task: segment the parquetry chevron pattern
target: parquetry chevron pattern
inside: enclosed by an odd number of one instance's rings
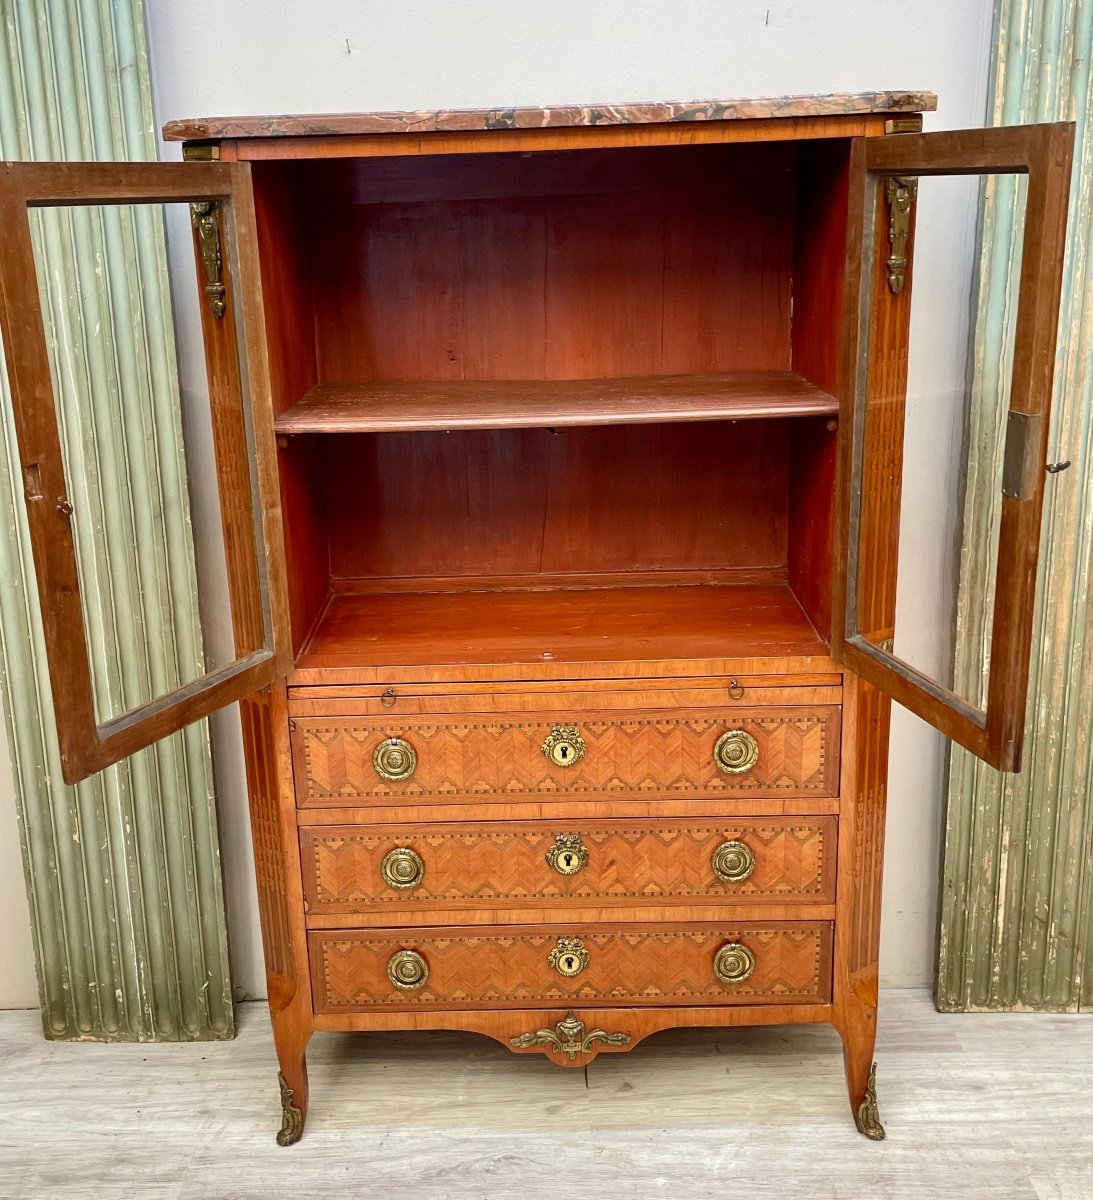
[[[510,824],[433,827],[317,827],[300,829],[305,894],[311,911],[336,913],[468,901],[481,903],[571,900],[652,899],[715,897],[730,903],[764,900],[834,900],[835,817],[786,818],[770,817],[751,820],[638,821],[630,823],[541,823],[532,827]],[[747,881],[724,883],[714,873],[710,861],[719,844],[730,839],[742,840],[755,854],[755,867]],[[385,883],[380,870],[384,856],[395,847],[409,847],[421,857],[425,870],[420,886],[396,890]],[[546,855],[558,833],[578,833],[589,854],[587,865],[577,875],[563,876],[548,865]]]
[[[816,707],[671,714],[657,713],[598,716],[577,722],[588,749],[576,766],[557,767],[539,749],[557,718],[498,720],[485,717],[380,719],[300,718],[296,723],[294,742],[299,797],[304,804],[341,804],[363,799],[413,798],[417,801],[455,796],[612,794],[824,796],[837,794],[839,727],[838,707]],[[743,727],[759,744],[759,761],[751,771],[727,776],[714,765],[713,747],[721,733]],[[418,766],[412,778],[400,783],[384,782],[373,768],[372,755],[380,740],[400,736],[417,750]]]
[[[678,1004],[806,1003],[826,1001],[830,994],[830,924],[803,921],[789,925],[749,926],[744,928],[700,926],[683,929],[620,928],[592,933],[573,927],[512,931],[498,929],[457,936],[414,930],[377,932],[315,931],[309,936],[316,1012],[335,1013],[379,1007],[449,1007],[465,1005],[518,1006],[622,1002],[641,1005]],[[425,985],[417,991],[399,991],[387,980],[386,965],[392,954],[408,948],[423,955],[430,971]],[[714,954],[727,942],[741,942],[755,955],[755,972],[740,984],[723,984],[713,974]],[[551,968],[547,958],[561,936],[582,938],[590,963],[579,975],[568,979]]]

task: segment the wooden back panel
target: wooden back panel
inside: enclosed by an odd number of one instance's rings
[[[328,207],[314,229],[311,253],[319,374],[323,382],[470,379],[562,379],[789,368],[793,228],[793,147],[772,146],[605,151],[585,155],[495,156],[485,163],[469,159],[443,164],[353,161],[312,167]]]
[[[602,428],[516,430],[356,435],[325,439],[324,470],[331,576],[336,579],[435,576],[523,576],[782,567],[786,559],[786,422],[724,422]]]

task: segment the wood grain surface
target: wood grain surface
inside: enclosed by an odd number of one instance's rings
[[[558,907],[575,901],[592,903],[712,899],[723,904],[833,900],[836,857],[836,821],[832,816],[803,819],[766,817],[744,820],[516,823],[469,823],[455,825],[302,827],[300,837],[304,889],[310,915],[466,905],[471,917],[505,902]],[[384,857],[396,847],[406,847],[418,854],[425,868],[420,885],[410,890],[387,885],[380,870]],[[710,865],[715,850],[728,840],[742,841],[755,856],[754,869],[745,881],[723,882]],[[573,875],[559,874],[546,860],[559,834],[578,835],[588,855],[588,864]]]
[[[608,660],[772,658],[825,654],[826,649],[787,586],[745,586],[599,589],[577,592],[536,592],[362,596],[334,596],[297,664],[297,683],[324,669],[456,664],[504,664],[512,679],[515,664],[542,664]]]
[[[480,590],[519,586],[543,589],[589,578],[600,585],[693,582],[782,582],[786,559],[786,420],[510,430],[426,431],[297,439],[318,442],[318,488],[330,587],[340,592],[387,584],[390,590],[440,591],[458,588],[464,579]]]
[[[530,715],[506,720],[504,716],[456,715],[446,718],[296,718],[292,737],[298,801],[303,806],[344,805],[369,801],[425,803],[458,797],[516,799],[519,795],[545,799],[578,796],[830,796],[838,793],[839,708],[811,708],[716,711],[575,712],[567,719],[553,713],[537,720]],[[745,731],[758,744],[758,761],[752,769],[738,774],[724,774],[713,761],[714,744],[725,732],[737,729]],[[418,755],[414,775],[399,783],[381,779],[373,764],[373,754],[382,741],[394,737],[408,741]],[[588,749],[573,766],[557,766],[540,749],[555,725],[568,726],[576,723]]]
[[[685,421],[739,420],[838,414],[838,400],[793,372],[761,371],[714,375],[681,375],[635,378],[553,381],[528,380],[334,384],[316,385],[276,420],[277,433],[285,434],[573,426]]]
[[[804,921],[743,927],[707,923],[681,928],[629,924],[621,927],[504,927],[471,933],[461,930],[365,931],[313,931],[309,936],[316,1013],[329,1013],[356,1009],[482,1006],[489,1007],[611,1003],[651,1005],[786,1003],[824,1003],[830,996],[830,924]],[[397,990],[386,977],[389,957],[403,949],[417,951],[428,963],[428,979],[418,991]],[[721,983],[712,972],[715,953],[728,942],[745,945],[755,958],[753,974],[739,983]],[[588,966],[578,975],[567,979],[550,965],[549,956],[561,938],[580,938],[589,954]]]

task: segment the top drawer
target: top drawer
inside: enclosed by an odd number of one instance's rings
[[[355,717],[298,717],[293,720],[292,742],[298,804],[305,807],[342,805],[370,801],[444,802],[454,797],[564,797],[602,795],[617,797],[831,797],[838,794],[840,709],[836,705],[794,707],[724,708],[499,714],[467,713],[447,716]]]

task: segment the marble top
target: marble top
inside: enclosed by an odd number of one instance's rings
[[[936,95],[926,91],[877,91],[743,99],[458,110],[393,111],[352,114],[240,116],[185,119],[168,122],[162,130],[165,140],[285,137],[576,127],[583,126],[814,117],[879,113],[914,113],[936,109]]]

